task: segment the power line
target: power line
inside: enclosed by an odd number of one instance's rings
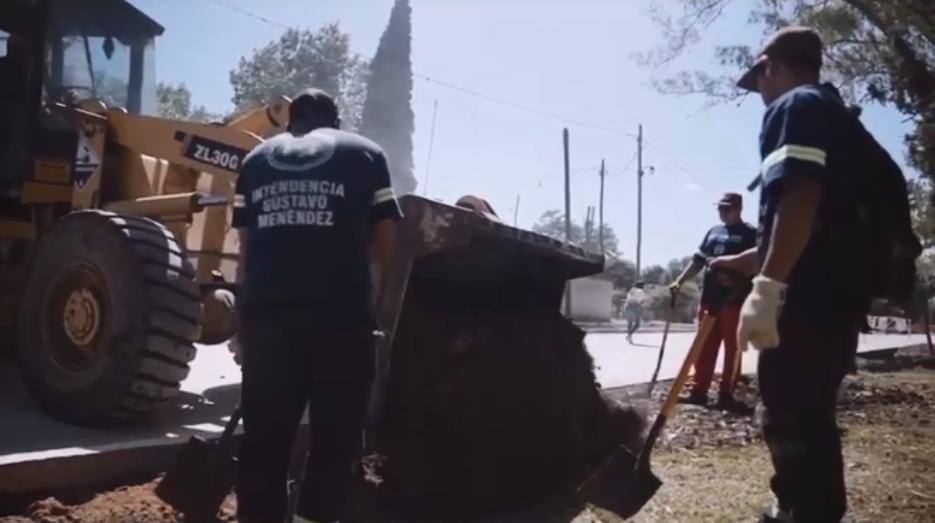
[[[699,183],[691,172],[672,158],[671,156],[657,146],[650,142],[643,142],[649,147],[661,155],[678,170],[685,174],[689,182],[699,187],[705,187],[700,183]]]
[[[232,3],[225,0],[212,0],[217,4],[221,6],[232,10],[244,15],[254,18],[267,24],[290,30],[292,27],[286,25],[267,18],[255,13],[242,8]]]
[[[617,135],[635,138],[635,134],[621,130],[582,121],[528,106],[481,92],[474,89],[443,80],[414,70],[410,68],[404,68],[415,77],[426,82],[435,84],[492,103],[508,107],[562,123],[566,125],[574,126]],[[243,8],[227,0],[212,0],[217,5],[255,19],[264,23],[288,30],[294,28],[287,25],[268,18]],[[387,63],[393,67],[403,70],[404,66],[392,63]],[[366,57],[364,53],[355,53],[359,56]]]

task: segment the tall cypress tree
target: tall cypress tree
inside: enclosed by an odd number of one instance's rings
[[[418,183],[413,174],[413,148],[414,116],[411,104],[413,84],[411,62],[411,8],[408,0],[396,0],[387,28],[381,38],[377,52],[372,61],[366,99],[363,109],[360,132],[382,146],[388,158],[394,188],[399,195],[412,193]]]

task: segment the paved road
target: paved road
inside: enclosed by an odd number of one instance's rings
[[[57,457],[75,456],[184,441],[192,434],[215,434],[220,432],[239,395],[240,372],[224,346],[213,346],[200,348],[189,377],[183,384],[183,393],[176,404],[162,411],[144,423],[120,429],[98,430],[76,427],[52,420],[42,414],[28,396],[20,380],[16,366],[6,360],[0,362],[0,417],[3,421],[3,429],[0,433],[0,480],[3,465]],[[622,333],[590,333],[585,340],[595,360],[599,382],[606,388],[648,381],[655,364],[661,333],[638,333],[632,345],[627,343]],[[690,332],[671,333],[660,379],[673,378],[694,336]],[[875,335],[862,337],[861,351],[925,343],[923,336]],[[749,372],[755,368],[755,352],[744,356],[743,368]],[[4,482],[0,481],[0,493]]]
[[[661,332],[636,333],[633,344],[628,343],[623,334],[591,333],[586,337],[587,348],[596,362],[598,380],[605,389],[649,381],[656,363],[662,336]],[[695,332],[671,332],[669,336],[659,379],[674,378],[687,353]],[[863,352],[925,343],[925,335],[885,334],[861,335],[858,352]],[[754,373],[756,368],[757,352],[752,350],[743,354],[742,366],[744,373]],[[722,360],[719,356],[716,369],[721,369]]]

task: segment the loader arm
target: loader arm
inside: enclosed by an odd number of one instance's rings
[[[147,116],[134,115],[114,110],[108,113],[110,140],[134,152],[166,160],[171,164],[233,180],[250,150],[264,141],[261,137],[249,131],[225,126],[173,120]]]
[[[225,122],[225,127],[248,131],[258,135],[263,136],[272,129],[284,130],[288,123],[288,111],[291,101],[288,97],[282,96],[269,105],[252,109],[233,116]]]

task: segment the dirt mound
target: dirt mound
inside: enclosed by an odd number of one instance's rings
[[[605,398],[596,382],[592,361],[583,344],[584,333],[557,313],[442,310],[435,304],[420,303],[418,293],[411,292],[399,324],[392,357],[393,364],[387,396],[387,420],[380,430],[379,451],[386,458],[382,468],[384,499],[393,499],[393,508],[414,518],[464,517],[514,509],[538,500],[568,485],[585,465],[593,462],[621,441],[637,442],[645,424],[639,414]]]
[[[153,492],[158,480],[143,484],[120,487],[116,489],[98,494],[88,501],[72,505],[65,504],[54,496],[33,502],[20,516],[0,518],[1,523],[27,523],[31,522],[54,523],[178,523],[185,521],[183,516],[161,501]],[[237,521],[234,516],[236,505],[232,494],[225,502],[221,509],[218,522],[232,522]]]

